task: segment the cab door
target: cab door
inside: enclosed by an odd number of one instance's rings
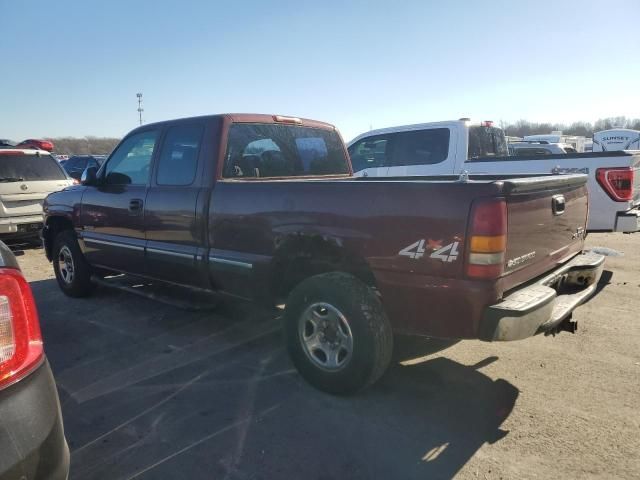
[[[206,220],[204,216],[209,195],[209,190],[203,188],[203,177],[202,173],[204,161],[200,159],[205,122],[191,122],[177,123],[167,128],[155,165],[152,181],[146,197],[144,222],[147,242],[146,247],[145,274],[150,277],[184,285],[208,287],[208,277],[196,267],[196,261],[204,255]]]
[[[421,129],[390,133],[389,140],[390,144],[388,148],[387,159],[388,170],[386,175],[392,177],[442,175],[452,175],[455,162],[455,151],[449,147],[456,144],[450,129],[446,127],[438,128]]]
[[[133,274],[143,274],[145,250],[144,211],[152,163],[159,134],[159,129],[150,129],[134,133],[121,142],[100,171],[95,186],[87,186],[83,196],[80,221],[81,225],[80,237],[83,244],[85,256],[90,264]]]

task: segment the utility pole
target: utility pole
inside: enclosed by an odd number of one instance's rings
[[[138,108],[137,110],[139,114],[139,124],[142,125],[142,113],[144,110],[142,107],[142,100],[143,94],[140,92],[136,94],[138,101]]]

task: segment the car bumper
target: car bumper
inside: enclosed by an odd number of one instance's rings
[[[18,479],[51,480],[63,480],[68,477],[69,467],[69,450],[65,439],[57,389],[47,360],[32,373],[15,384],[0,391],[0,456],[0,480]]]
[[[479,338],[488,341],[507,341],[524,339],[539,333],[554,333],[560,329],[563,323],[569,320],[574,309],[584,302],[596,292],[597,284],[604,267],[604,256],[593,253],[585,253],[577,256],[565,264],[533,283],[517,289],[503,298],[501,302],[486,308],[481,322]]]
[[[631,233],[635,232],[640,231],[640,208],[635,208],[635,209],[622,213],[618,214],[616,218],[616,225],[615,230],[616,232]]]
[[[43,215],[31,215],[27,216],[7,217],[0,218],[0,238],[16,238],[39,237],[43,226]]]

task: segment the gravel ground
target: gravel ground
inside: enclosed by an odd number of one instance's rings
[[[314,391],[295,373],[282,347],[276,315],[237,303],[223,302],[213,311],[189,312],[122,292],[101,287],[91,299],[74,300],[61,295],[41,250],[28,250],[18,258],[37,298],[48,357],[57,379],[72,458],[71,479],[196,478],[260,479],[429,478],[491,479],[496,478],[640,478],[640,235],[590,234],[586,243],[623,256],[608,256],[600,293],[573,314],[579,325],[579,332],[498,345],[466,340],[453,345],[428,340],[402,339],[391,369],[375,387],[353,398],[336,398]]]

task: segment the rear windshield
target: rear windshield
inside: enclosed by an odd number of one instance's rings
[[[230,127],[225,163],[224,178],[235,178],[282,177],[339,174],[349,173],[348,163],[342,142],[336,132],[328,130],[314,128],[272,124],[239,124]]]
[[[16,154],[0,154],[0,182],[23,181],[34,181],[63,180],[67,178],[61,167],[58,163],[51,155],[45,154],[38,155]]]
[[[468,157],[469,159],[481,157],[494,156],[508,156],[508,149],[506,139],[503,131],[499,128],[479,126],[473,126],[469,128],[469,136]]]

